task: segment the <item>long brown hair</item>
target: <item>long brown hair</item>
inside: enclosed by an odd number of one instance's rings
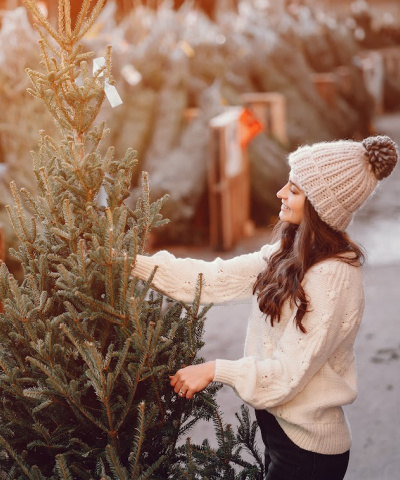
[[[303,219],[300,225],[296,225],[286,222],[280,222],[275,226],[274,239],[280,239],[280,248],[267,261],[266,269],[259,274],[253,289],[253,293],[257,292],[257,296],[260,310],[268,316],[273,327],[275,321],[280,322],[282,308],[285,301],[289,300],[291,306],[297,307],[295,322],[298,328],[305,334],[306,330],[302,323],[303,317],[307,313],[309,301],[301,284],[306,273],[313,265],[330,258],[335,258],[355,266],[360,266],[364,261],[364,254],[360,247],[353,242],[345,232],[337,232],[321,220],[307,197],[305,201]]]

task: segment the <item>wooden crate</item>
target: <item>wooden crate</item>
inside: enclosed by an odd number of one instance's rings
[[[226,251],[231,250],[240,238],[244,236],[251,226],[250,213],[250,189],[249,164],[246,150],[240,147],[240,118],[243,111],[242,107],[227,107],[226,111],[210,120],[210,155],[208,173],[209,205],[210,221],[210,243],[213,248],[220,251]]]
[[[252,92],[250,93],[246,93],[241,96],[244,105],[258,120],[261,124],[265,133],[274,137],[285,146],[288,143],[286,105],[286,100],[283,94],[276,92]]]

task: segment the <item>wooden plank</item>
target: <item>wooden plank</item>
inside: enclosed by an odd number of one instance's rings
[[[337,103],[337,92],[338,88],[337,81],[336,77],[334,73],[312,73],[312,80],[317,91],[320,96],[328,105],[332,107],[336,107]]]
[[[353,92],[353,88],[350,68],[347,66],[340,66],[335,69],[335,73],[337,80],[338,91],[344,96],[349,97]]]
[[[242,107],[227,107],[225,112],[210,121],[210,162],[208,170],[210,218],[210,245],[217,250],[230,251],[247,229],[250,215],[250,194],[248,158],[244,151],[240,146],[240,116],[243,111]]]
[[[5,239],[4,228],[2,224],[0,224],[0,261],[5,261]]]
[[[369,50],[358,53],[356,60],[359,64],[362,70],[365,85],[374,103],[374,113],[377,115],[383,113],[384,107],[384,87],[385,69],[383,56],[381,52],[374,50]]]

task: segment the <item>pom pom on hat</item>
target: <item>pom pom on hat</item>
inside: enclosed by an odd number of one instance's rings
[[[350,223],[354,214],[374,191],[378,181],[388,176],[393,170],[398,160],[398,151],[395,143],[387,135],[369,137],[361,142],[346,140],[317,143],[313,145],[301,147],[289,155],[289,164],[300,186],[322,220],[334,229],[340,231],[344,231]]]
[[[388,136],[376,136],[374,137],[369,137],[362,142],[363,145],[367,152],[372,171],[378,180],[388,177],[393,170],[397,162],[398,156],[396,145]]]

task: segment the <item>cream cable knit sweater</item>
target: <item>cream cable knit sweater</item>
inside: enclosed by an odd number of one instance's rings
[[[252,306],[247,329],[244,357],[238,361],[217,360],[214,381],[230,385],[241,399],[256,409],[265,409],[274,415],[285,432],[292,441],[303,449],[325,454],[339,454],[349,450],[351,443],[350,430],[342,406],[354,402],[357,393],[354,343],[364,309],[364,295],[361,269],[335,259],[328,260],[314,266],[305,275],[303,286],[309,299],[309,311],[302,321],[308,333],[304,334],[294,325],[295,310],[288,304],[284,307],[280,322],[272,326],[259,309],[257,299],[252,293],[254,282],[265,265],[265,259],[277,248],[276,244],[263,246],[259,252],[244,255],[228,260],[217,259],[212,262],[190,259],[179,259],[164,250],[151,257],[139,256],[132,273],[142,279],[148,279],[155,266],[159,266],[153,281],[154,287],[173,299],[189,302],[193,300],[198,274],[203,273],[204,283],[201,300],[203,304],[228,302],[252,297]]]

